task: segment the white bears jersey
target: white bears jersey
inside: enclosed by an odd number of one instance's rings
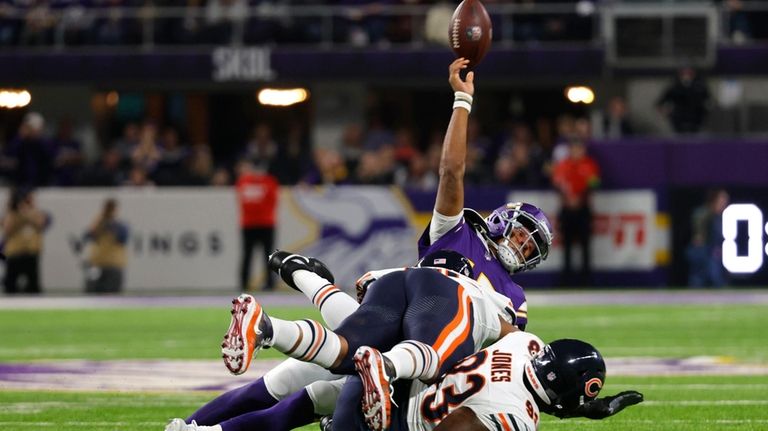
[[[433,430],[448,414],[461,407],[466,407],[472,410],[480,421],[490,430],[519,431],[533,431],[537,429],[539,418],[539,411],[534,399],[524,384],[523,375],[533,355],[540,351],[544,344],[537,336],[524,332],[516,332],[507,335],[495,343],[466,358],[455,366],[435,383],[428,386],[419,381],[414,381],[411,388],[407,411],[408,430],[426,431]]]
[[[447,269],[433,267],[432,269],[441,273],[455,280],[463,286],[463,293],[472,300],[474,323],[472,333],[476,351],[499,339],[501,328],[499,317],[513,325],[515,324],[515,310],[511,300],[505,296],[479,283],[475,280],[453,271]],[[394,268],[367,272],[362,278],[371,279],[378,279],[391,272],[405,270],[409,268]],[[370,287],[374,287],[376,283],[371,283]]]

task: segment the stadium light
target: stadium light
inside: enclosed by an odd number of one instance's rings
[[[565,95],[568,100],[573,103],[577,103],[590,104],[594,102],[595,96],[594,91],[590,87],[584,86],[571,86],[566,88]]]
[[[31,101],[31,94],[26,90],[0,90],[0,108],[4,108],[11,109],[24,107],[28,105]]]
[[[309,96],[309,92],[305,88],[283,89],[264,88],[260,91],[257,96],[258,101],[263,105],[274,106],[290,106],[307,100]]]

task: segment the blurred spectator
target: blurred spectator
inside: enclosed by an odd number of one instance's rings
[[[240,157],[248,160],[254,165],[263,167],[267,170],[271,170],[271,166],[274,160],[277,156],[279,150],[277,142],[273,138],[272,128],[266,123],[257,123],[252,130],[250,138],[246,144],[243,152]]]
[[[752,30],[748,14],[744,10],[744,3],[740,0],[718,0],[718,1],[727,13],[728,28],[732,42],[739,45],[748,42],[752,36]]]
[[[163,129],[162,135],[159,141],[157,163],[154,172],[152,172],[152,177],[155,183],[159,185],[184,185],[187,179],[186,160],[189,155],[188,149],[181,144],[179,135],[177,130],[173,127],[168,126]]]
[[[337,17],[333,24],[334,34],[334,41],[351,44],[355,46],[365,46],[371,44],[387,43],[386,34],[389,17],[381,12],[390,4],[395,0],[338,0],[335,4],[346,7],[342,17]]]
[[[442,156],[443,143],[445,136],[444,130],[440,129],[433,129],[430,134],[425,154],[428,170],[437,174],[439,173],[441,154]]]
[[[228,186],[232,185],[232,177],[228,169],[221,167],[219,167],[214,170],[211,178],[210,185],[216,187],[221,187]]]
[[[416,139],[413,130],[407,127],[401,127],[395,134],[393,143],[394,147],[394,156],[395,160],[398,164],[407,165],[412,157],[418,152],[416,145]]]
[[[599,167],[595,160],[588,156],[584,141],[577,139],[571,141],[568,157],[556,163],[553,169],[552,183],[559,192],[560,202],[560,209],[558,219],[564,252],[564,264],[561,283],[566,286],[579,285],[586,285],[590,282],[591,270],[591,246],[592,224],[591,191],[600,185],[600,172]],[[579,277],[574,277],[572,265],[572,254],[573,248],[576,243],[581,244],[582,260],[581,271]]]
[[[80,185],[98,187],[111,187],[120,185],[125,180],[121,162],[121,152],[116,148],[110,148],[103,151],[98,161],[95,165],[87,167],[83,172],[80,179]]]
[[[286,8],[288,5],[288,0],[267,1],[257,0],[250,0],[250,8],[256,8],[256,12],[248,17],[247,23],[244,30],[245,44],[259,44],[281,42],[293,42],[296,36],[301,40],[301,37],[292,35],[287,33],[293,30],[302,31],[291,26],[294,17],[290,16]]]
[[[149,177],[148,173],[145,168],[140,165],[135,165],[129,170],[127,179],[121,185],[128,187],[151,187],[155,185],[155,184]]]
[[[85,233],[85,240],[92,243],[90,248],[86,266],[85,291],[89,293],[117,293],[122,290],[127,257],[126,245],[128,240],[129,230],[126,223],[118,219],[118,202],[114,199],[106,199],[100,212]]]
[[[132,163],[132,155],[134,151],[139,145],[141,141],[142,129],[136,122],[127,122],[123,127],[122,135],[114,142],[114,147],[119,153],[121,161],[120,161],[122,168],[129,168]]]
[[[138,143],[133,149],[131,153],[131,157],[132,169],[138,167],[148,175],[154,172],[161,157],[161,154],[158,145],[157,126],[153,123],[147,120],[142,126]]]
[[[441,47],[449,46],[449,32],[446,30],[450,28],[451,19],[456,6],[450,2],[444,1],[439,1],[430,6],[426,14],[425,29],[425,37],[428,42]]]
[[[88,32],[93,23],[93,19],[89,14],[85,2],[78,0],[61,0],[52,2],[52,8],[60,14],[60,20],[56,31],[61,33],[55,37],[63,37],[63,43],[68,46],[79,46],[88,42]]]
[[[475,117],[470,117],[467,126],[467,145],[475,154],[473,155],[484,168],[486,168],[493,165],[493,153],[495,149],[493,141],[489,136],[485,134],[482,123]]]
[[[723,240],[722,225],[722,214],[729,202],[729,195],[726,190],[719,188],[708,191],[705,203],[694,210],[691,216],[692,235],[686,254],[689,266],[689,279],[688,283],[690,287],[724,287],[727,283],[726,272],[722,264],[722,244]]]
[[[140,24],[136,18],[124,16],[124,8],[134,6],[133,10],[136,10],[137,3],[130,0],[103,0],[92,4],[100,13],[93,23],[92,29],[92,38],[95,43],[101,45],[111,45],[134,44],[140,42]]]
[[[204,19],[205,19],[204,0],[187,0],[184,15],[181,20],[180,30],[175,39],[178,43],[192,44],[201,42],[201,34],[204,30],[205,26]]]
[[[680,133],[696,133],[700,131],[709,109],[710,95],[706,82],[698,76],[695,70],[690,67],[684,67],[679,70],[675,79],[662,93],[657,101],[656,106],[669,120],[675,132]]]
[[[602,131],[602,137],[608,139],[619,139],[623,137],[631,136],[634,132],[629,119],[625,100],[622,97],[616,96],[610,99],[606,110],[601,119]]]
[[[33,0],[31,4],[27,7],[24,19],[24,26],[21,35],[21,44],[26,45],[50,45],[53,41],[53,33],[56,22],[54,15],[53,15],[47,0]]]
[[[576,138],[576,120],[571,114],[563,114],[558,117],[556,122],[557,136],[555,139],[555,144],[552,150],[552,160],[554,164],[568,157],[570,142]]]
[[[497,158],[493,165],[494,183],[504,185],[510,185],[530,187],[540,187],[546,184],[546,175],[544,171],[545,158],[542,149],[534,140],[529,127],[525,123],[517,122],[513,124],[511,134],[502,145]]]
[[[372,150],[377,150],[384,146],[390,146],[394,145],[395,137],[393,132],[385,124],[380,114],[373,114],[370,119],[367,131],[366,130],[362,148],[367,151]]]
[[[536,42],[542,39],[544,17],[540,14],[530,13],[536,5],[533,0],[520,0],[516,2],[522,10],[529,13],[525,13],[509,15],[504,17],[508,22],[501,28],[507,32],[501,35],[502,39],[526,42]]]
[[[324,23],[313,16],[309,15],[289,15],[284,6],[309,7],[317,8],[329,4],[323,0],[287,0],[280,3],[281,7],[274,10],[269,10],[280,20],[280,40],[285,43],[318,43],[322,41],[324,29]]]
[[[415,34],[423,32],[421,28],[414,28],[414,24],[416,23],[411,14],[400,14],[396,15],[382,15],[385,25],[385,40],[380,40],[379,45],[388,46],[389,43],[406,43],[414,41],[420,37]],[[426,2],[422,0],[399,0],[393,3],[397,6],[402,5],[417,6]],[[382,7],[386,8],[388,5],[386,4]]]
[[[251,263],[254,247],[261,246],[263,254],[264,271],[267,275],[267,280],[263,289],[269,291],[274,289],[276,279],[274,273],[268,269],[267,263],[269,255],[274,249],[274,245],[276,225],[276,216],[279,194],[279,184],[276,178],[268,173],[263,167],[258,167],[248,160],[238,161],[237,170],[238,176],[235,187],[240,209],[240,222],[242,237],[242,251],[240,273],[240,290],[245,291],[249,290],[251,269]]]
[[[540,23],[538,27],[539,32],[538,41],[557,41],[568,40],[570,37],[570,25],[574,17],[573,15],[562,13],[550,13],[548,14],[543,14],[539,17]],[[536,0],[531,4],[552,3],[558,3],[560,0]]]
[[[466,177],[469,183],[481,184],[489,182],[492,178],[489,167],[493,165],[493,142],[489,137],[484,134],[481,123],[474,117],[470,117],[467,127],[467,154]]]
[[[518,173],[517,166],[513,157],[507,154],[500,154],[495,163],[494,164],[494,183],[503,186],[507,186],[517,183]]]
[[[364,139],[365,135],[362,125],[355,123],[353,123],[346,126],[342,134],[342,142],[340,150],[346,166],[349,171],[354,171],[356,168],[363,151]]]
[[[72,186],[77,184],[84,160],[80,142],[75,139],[73,135],[73,125],[71,119],[64,118],[59,121],[58,128],[56,135],[52,142],[53,146],[54,185],[61,186]]]
[[[315,148],[313,152],[313,166],[304,176],[300,182],[304,184],[315,185],[330,185],[345,184],[349,182],[349,172],[339,152],[333,148]]]
[[[185,165],[186,177],[184,180],[185,185],[202,186],[210,184],[214,172],[213,159],[211,154],[210,147],[206,144],[197,144],[192,147],[189,157],[186,160],[186,167]]]
[[[575,139],[579,140],[586,144],[590,143],[592,139],[592,132],[591,123],[586,117],[580,117],[575,120],[573,132],[574,132]]]
[[[396,184],[401,187],[425,191],[437,190],[438,176],[436,172],[430,168],[428,156],[417,151],[411,158],[407,166],[401,166],[395,173],[394,179]]]
[[[17,10],[14,6],[13,2],[7,1],[0,1],[0,45],[7,46],[12,46],[17,45],[20,33],[23,26],[23,21],[16,16]]]
[[[7,150],[7,157],[14,172],[13,176],[15,184],[19,186],[44,186],[49,184],[53,165],[50,142],[43,136],[45,121],[40,113],[30,112],[25,115],[19,128],[17,136],[10,141]]]
[[[302,177],[306,171],[309,163],[306,153],[306,148],[310,146],[306,139],[303,127],[296,125],[289,129],[285,144],[279,147],[278,153],[270,170],[277,178],[280,184],[289,185],[296,184]]]
[[[41,292],[39,276],[39,258],[42,251],[44,230],[50,224],[50,217],[36,207],[32,190],[24,188],[18,188],[11,191],[7,211],[2,219],[2,225],[4,241],[3,248],[6,257],[5,268],[4,289],[6,294],[15,294],[20,292],[23,285],[25,292],[37,294]],[[20,277],[23,282],[20,287]]]
[[[9,149],[9,142],[6,142],[0,137],[0,185],[12,184],[15,180],[15,173],[17,165],[17,159],[11,155]]]
[[[205,15],[206,31],[205,41],[214,44],[227,44],[242,41],[245,21],[248,16],[248,2],[245,0],[208,0],[206,4]]]
[[[354,180],[357,184],[378,185],[386,185],[394,183],[395,163],[395,152],[393,146],[383,146],[376,150],[369,150],[364,152],[354,173],[355,177]]]
[[[576,40],[587,41],[593,39],[593,33],[597,27],[595,22],[601,14],[597,13],[597,1],[587,0],[578,0],[576,3],[576,14],[572,14],[568,15],[568,25],[567,40]]]

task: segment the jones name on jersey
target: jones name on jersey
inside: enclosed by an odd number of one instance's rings
[[[433,384],[427,385],[417,380],[412,384],[407,411],[408,428],[412,430],[427,431],[434,429],[442,419],[458,408],[465,407],[471,409],[482,423],[490,430],[508,429],[519,430],[537,430],[539,418],[539,411],[534,399],[523,383],[523,375],[531,357],[539,352],[544,344],[536,335],[524,332],[516,332],[507,335],[491,345],[468,357],[454,367]]]

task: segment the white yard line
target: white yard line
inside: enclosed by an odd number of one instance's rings
[[[179,391],[222,391],[236,388],[255,380],[278,364],[281,360],[261,360],[253,362],[248,372],[240,376],[232,376],[224,368],[220,361],[185,360],[181,361],[155,360],[126,360],[104,361],[66,360],[26,363],[0,363],[0,387],[7,390],[45,390],[174,392]],[[768,365],[734,363],[717,357],[698,357],[685,359],[639,358],[611,358],[606,362],[612,376],[655,376],[711,375],[742,376],[768,375]],[[715,385],[669,385],[669,389],[687,387],[691,390],[727,390],[731,388],[745,389],[752,387],[765,390],[767,385],[734,385],[730,382],[727,386]],[[649,386],[631,385],[640,388],[660,388],[660,385]]]

